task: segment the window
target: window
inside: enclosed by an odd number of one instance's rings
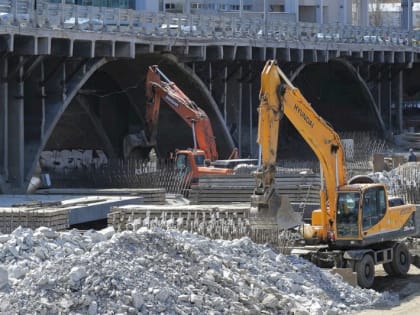
[[[175,9],[175,4],[173,3],[165,3],[165,9],[168,9],[166,10],[171,9]]]
[[[375,188],[370,188],[366,190],[363,194],[362,215],[362,222],[364,230],[369,228],[378,223],[382,218],[385,214],[387,200],[386,202],[384,187],[373,187]]]
[[[204,166],[205,158],[205,156],[203,155],[195,155],[194,157],[196,165],[199,166]]]
[[[359,236],[358,224],[359,210],[360,192],[343,192],[338,194],[337,203],[336,223],[337,225],[337,236],[341,237],[356,238]]]

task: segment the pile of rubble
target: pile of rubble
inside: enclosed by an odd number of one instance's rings
[[[75,314],[162,314],[344,314],[378,306],[386,307],[398,303],[398,296],[353,287],[342,281],[338,275],[333,275],[300,258],[278,254],[269,247],[255,244],[248,237],[231,241],[209,239],[195,234],[173,230],[149,229],[143,227],[135,231],[126,231],[116,234],[111,227],[100,231],[87,231],[83,233],[76,230],[57,232],[44,227],[36,230],[18,228],[13,233],[0,235],[0,313]]]

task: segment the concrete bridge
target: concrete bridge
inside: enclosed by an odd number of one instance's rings
[[[388,28],[364,28],[342,24],[330,25],[295,23],[289,21],[287,15],[270,15],[265,19],[259,16],[202,15],[176,15],[108,8],[87,7],[30,0],[0,1],[0,57],[1,80],[0,85],[0,192],[24,192],[37,168],[42,151],[102,149],[108,157],[123,157],[127,151],[132,156],[142,156],[147,154],[151,146],[156,146],[159,154],[164,156],[167,150],[191,146],[192,139],[190,130],[168,109],[162,108],[158,139],[144,139],[144,80],[148,64],[156,64],[209,114],[213,124],[221,156],[227,155],[234,146],[238,146],[242,156],[255,156],[257,150],[255,142],[256,134],[259,75],[266,59],[276,59],[320,114],[332,123],[337,130],[374,129],[383,133],[400,132],[404,127],[402,105],[405,98],[416,94],[419,89],[418,75],[419,33]],[[129,142],[137,134],[137,142]]]

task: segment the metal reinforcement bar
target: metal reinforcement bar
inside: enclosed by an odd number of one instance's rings
[[[155,205],[149,206],[136,206],[132,205],[116,207],[113,207],[108,215],[108,225],[113,226],[117,231],[128,230],[135,230],[142,227],[152,228],[157,227],[165,229],[176,229],[193,233],[197,233],[213,239],[224,239],[229,240],[244,237],[250,237],[254,242],[261,243],[269,243],[280,250],[286,248],[288,243],[294,240],[293,234],[279,229],[253,230],[249,220],[250,204],[238,204],[220,205],[216,206],[212,205],[195,205],[159,206]]]

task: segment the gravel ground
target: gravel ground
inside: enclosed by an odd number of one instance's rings
[[[318,268],[305,260],[276,253],[269,247],[253,243],[248,237],[232,241],[213,240],[194,234],[176,231],[150,230],[145,228],[117,233],[111,228],[98,231],[81,232],[74,230],[59,233],[47,228],[34,230],[20,228],[9,234],[0,235],[0,313],[5,314],[161,314],[329,314],[349,314],[369,308],[388,308],[399,304],[399,299],[396,294],[356,288],[342,281],[340,277]]]

